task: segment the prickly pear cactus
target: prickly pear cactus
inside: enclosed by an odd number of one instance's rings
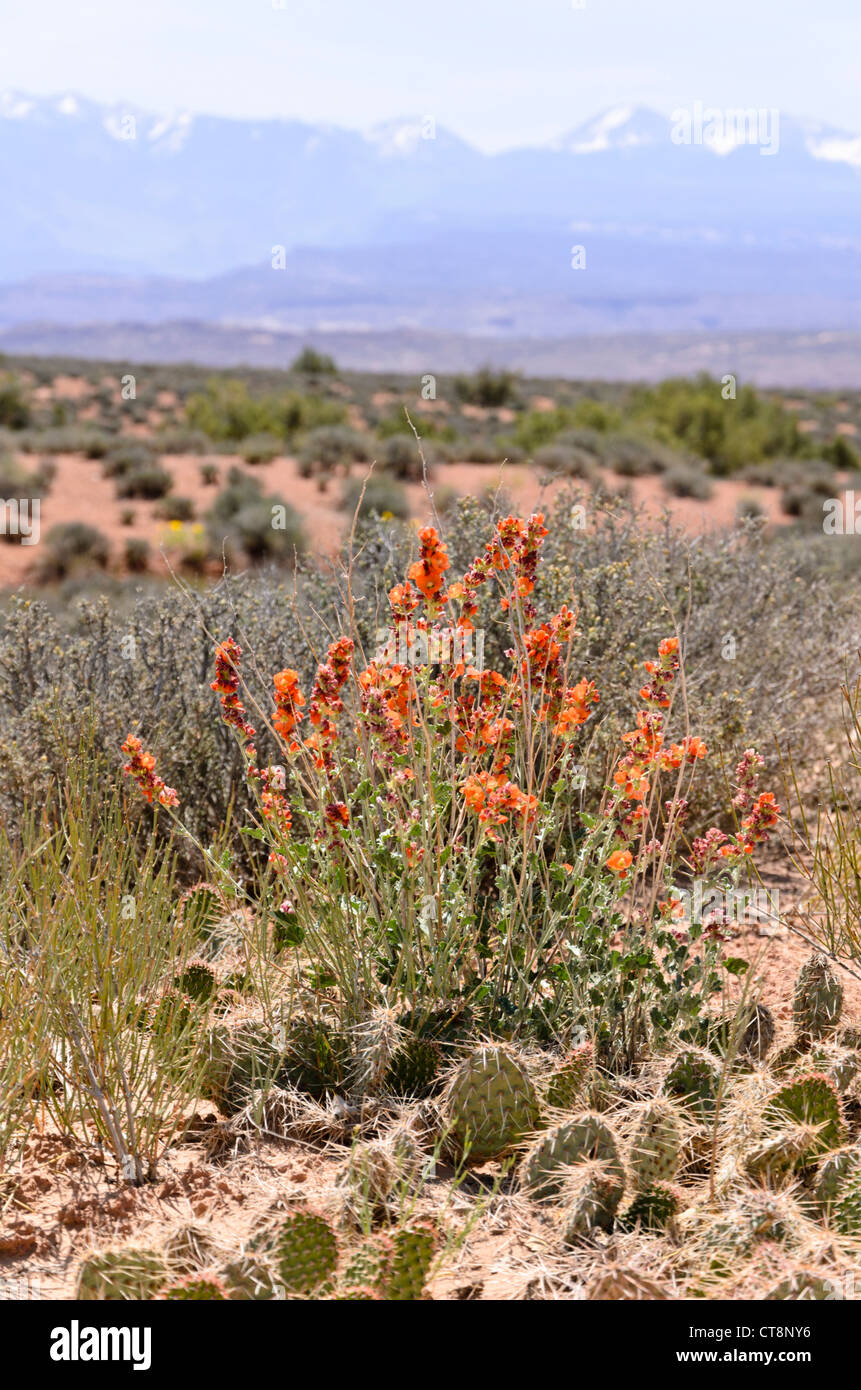
[[[830,1214],[831,1226],[842,1235],[854,1237],[861,1235],[861,1175],[849,1176],[837,1198],[832,1205]]]
[[[562,1236],[563,1244],[572,1246],[591,1236],[596,1229],[608,1232],[612,1230],[623,1189],[616,1169],[596,1160],[587,1160],[568,1170],[565,1176]]]
[[[861,1150],[852,1146],[847,1146],[831,1153],[822,1159],[818,1168],[813,1189],[813,1197],[816,1204],[827,1218],[849,1184],[861,1177]]]
[[[216,1247],[212,1238],[203,1227],[192,1224],[186,1224],[175,1229],[165,1242],[164,1249],[165,1257],[171,1269],[183,1275],[192,1273],[211,1264]]]
[[[715,1057],[703,1049],[689,1048],[679,1054],[672,1063],[664,1079],[663,1089],[665,1094],[682,1102],[699,1119],[705,1121],[713,1116],[720,1080],[720,1066]]]
[[[440,1071],[441,1059],[440,1045],[434,1039],[413,1035],[394,1053],[385,1078],[385,1089],[401,1097],[422,1099],[430,1095],[434,1088]]]
[[[809,1067],[827,1076],[834,1082],[839,1093],[844,1094],[859,1071],[859,1054],[854,1050],[847,1049],[831,1044],[821,1044],[812,1048],[809,1058]]]
[[[126,1248],[99,1252],[85,1259],[79,1268],[75,1298],[80,1301],[145,1301],[153,1299],[168,1282],[169,1274],[167,1264],[157,1252],[144,1249]]]
[[[635,1184],[640,1189],[650,1188],[659,1182],[670,1179],[675,1175],[678,1165],[682,1136],[682,1129],[675,1106],[668,1100],[657,1099],[649,1103],[643,1112],[631,1144],[630,1157],[630,1171]]]
[[[632,1230],[639,1224],[643,1230],[662,1230],[671,1224],[680,1211],[683,1199],[680,1190],[674,1186],[660,1181],[641,1189],[636,1195],[620,1219],[620,1224],[627,1230]]]
[[[624,1172],[615,1135],[599,1115],[592,1112],[583,1113],[541,1134],[523,1160],[520,1172],[522,1186],[534,1199],[544,1199],[561,1191],[567,1168],[592,1160],[600,1161],[616,1174],[617,1184],[624,1185]]]
[[[287,1035],[282,1077],[297,1089],[317,1098],[345,1090],[350,1062],[350,1049],[348,1041],[327,1022],[319,1019],[303,1019],[293,1020]]]
[[[820,1039],[834,1032],[839,1022],[843,1004],[843,986],[823,954],[813,953],[802,967],[796,980],[793,999],[793,1020],[797,1032],[814,1039]]]
[[[828,1279],[812,1271],[796,1270],[764,1295],[764,1301],[840,1301],[844,1296],[839,1281]]]
[[[354,1211],[360,1215],[366,1212],[375,1220],[386,1214],[389,1199],[401,1177],[401,1167],[396,1154],[388,1144],[378,1140],[355,1143],[352,1149],[347,1163],[336,1179],[337,1186],[345,1190]]]
[[[189,1274],[168,1287],[160,1296],[163,1300],[183,1300],[187,1301],[224,1300],[228,1299],[228,1291],[224,1283],[215,1275]]]
[[[437,1236],[433,1226],[425,1222],[417,1222],[400,1228],[393,1234],[394,1256],[387,1284],[386,1297],[393,1301],[413,1301],[421,1299],[436,1248]]]
[[[290,1294],[311,1294],[332,1279],[337,1265],[338,1251],[335,1233],[324,1217],[310,1211],[303,1210],[292,1213],[281,1225],[273,1247],[273,1254],[284,1289]]]
[[[274,1275],[267,1265],[253,1255],[243,1255],[226,1265],[219,1273],[227,1291],[227,1297],[232,1301],[268,1301],[274,1299],[278,1292]]]
[[[195,960],[187,963],[183,970],[178,974],[174,982],[176,987],[187,995],[196,1003],[204,1003],[210,1000],[219,987],[216,972],[206,961]]]
[[[809,1156],[816,1146],[818,1134],[816,1127],[809,1125],[790,1125],[756,1145],[746,1156],[744,1165],[746,1173],[753,1181],[771,1183],[790,1176],[793,1169]]]
[[[181,1035],[191,1033],[191,1026],[199,1015],[195,1012],[194,1003],[190,997],[173,987],[168,987],[155,1002],[149,1012],[149,1023],[157,1046],[163,1045],[166,1050],[172,1051]]]
[[[273,1083],[281,1062],[281,1052],[271,1031],[262,1023],[246,1021],[236,1026],[221,1024],[210,1030],[206,1040],[207,1058],[201,1086],[201,1093],[216,1104],[225,1114],[232,1115],[246,1105],[254,1089],[269,1087]]]
[[[587,1041],[571,1051],[566,1059],[554,1070],[548,1081],[546,1093],[546,1103],[553,1108],[569,1111],[574,1108],[581,1096],[594,1066],[594,1049],[591,1041]]]
[[[208,937],[228,910],[224,897],[216,887],[204,881],[188,889],[179,900],[178,914],[181,925],[192,939],[199,939]]]
[[[799,1125],[821,1127],[801,1164],[807,1167],[824,1152],[841,1146],[845,1141],[845,1126],[843,1122],[839,1098],[833,1082],[821,1074],[809,1073],[789,1080],[770,1096],[767,1106],[767,1115],[780,1123],[780,1116]]]
[[[771,1193],[764,1190],[744,1193],[734,1205],[704,1232],[705,1266],[716,1277],[727,1278],[735,1273],[741,1261],[751,1255],[761,1242],[769,1242],[791,1249],[797,1247],[800,1238],[801,1228],[798,1210],[782,1193]]]
[[[749,1008],[746,1021],[738,1039],[738,1053],[753,1062],[763,1061],[775,1038],[775,1024],[772,1012],[766,1004],[758,1003]]]
[[[378,1234],[365,1240],[351,1255],[339,1283],[342,1296],[355,1296],[349,1291],[368,1289],[373,1290],[376,1297],[384,1297],[395,1259],[395,1246],[390,1234]]]
[[[539,1110],[537,1094],[526,1068],[511,1052],[500,1046],[486,1045],[462,1061],[449,1079],[443,1101],[443,1112],[448,1144],[457,1159],[478,1163],[503,1155],[537,1124]]]

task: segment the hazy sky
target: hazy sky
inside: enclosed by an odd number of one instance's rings
[[[66,91],[158,110],[181,108],[232,115],[295,117],[363,128],[380,120],[407,114],[428,115],[488,150],[557,135],[610,104],[646,104],[664,111],[699,100],[708,105],[776,107],[784,114],[810,116],[861,133],[861,0],[520,0],[72,0],[0,0],[0,86],[47,94]]]

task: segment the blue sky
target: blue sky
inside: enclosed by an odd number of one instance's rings
[[[71,90],[102,101],[126,101],[159,111],[181,108],[238,116],[288,116],[360,128],[404,114],[428,115],[487,150],[551,138],[609,105],[642,104],[667,112],[696,101],[719,106],[766,106],[861,132],[861,84],[858,80],[861,28],[860,0],[603,0],[538,0],[282,0],[199,0],[39,0],[38,5],[0,0],[0,86],[47,94]]]

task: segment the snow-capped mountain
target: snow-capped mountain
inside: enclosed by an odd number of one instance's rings
[[[861,264],[861,136],[771,112],[717,111],[709,107],[663,114],[636,106],[615,106],[544,145],[489,155],[474,148],[428,115],[405,116],[364,132],[292,120],[239,120],[182,112],[158,114],[123,105],[104,106],[69,92],[48,98],[0,92],[0,284],[13,287],[0,296],[0,323],[28,316],[103,315],[115,278],[116,302],[148,302],[159,315],[180,302],[202,317],[278,322],[303,301],[340,322],[389,316],[397,322],[475,320],[501,333],[539,318],[568,332],[584,311],[592,326],[623,326],[632,304],[643,328],[646,304],[673,304],[671,324],[685,327],[688,302],[722,325],[721,297],[747,309],[755,299],[773,327],[775,312],[799,323],[793,306],[805,299],[807,320],[846,323]],[[586,247],[586,274],[573,273],[571,253],[574,244]],[[184,282],[168,293],[165,276]]]

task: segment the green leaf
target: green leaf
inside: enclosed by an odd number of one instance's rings
[[[749,962],[741,958],[735,958],[731,957],[724,960],[724,968],[731,974],[735,976],[740,976],[745,974],[749,969]]]

